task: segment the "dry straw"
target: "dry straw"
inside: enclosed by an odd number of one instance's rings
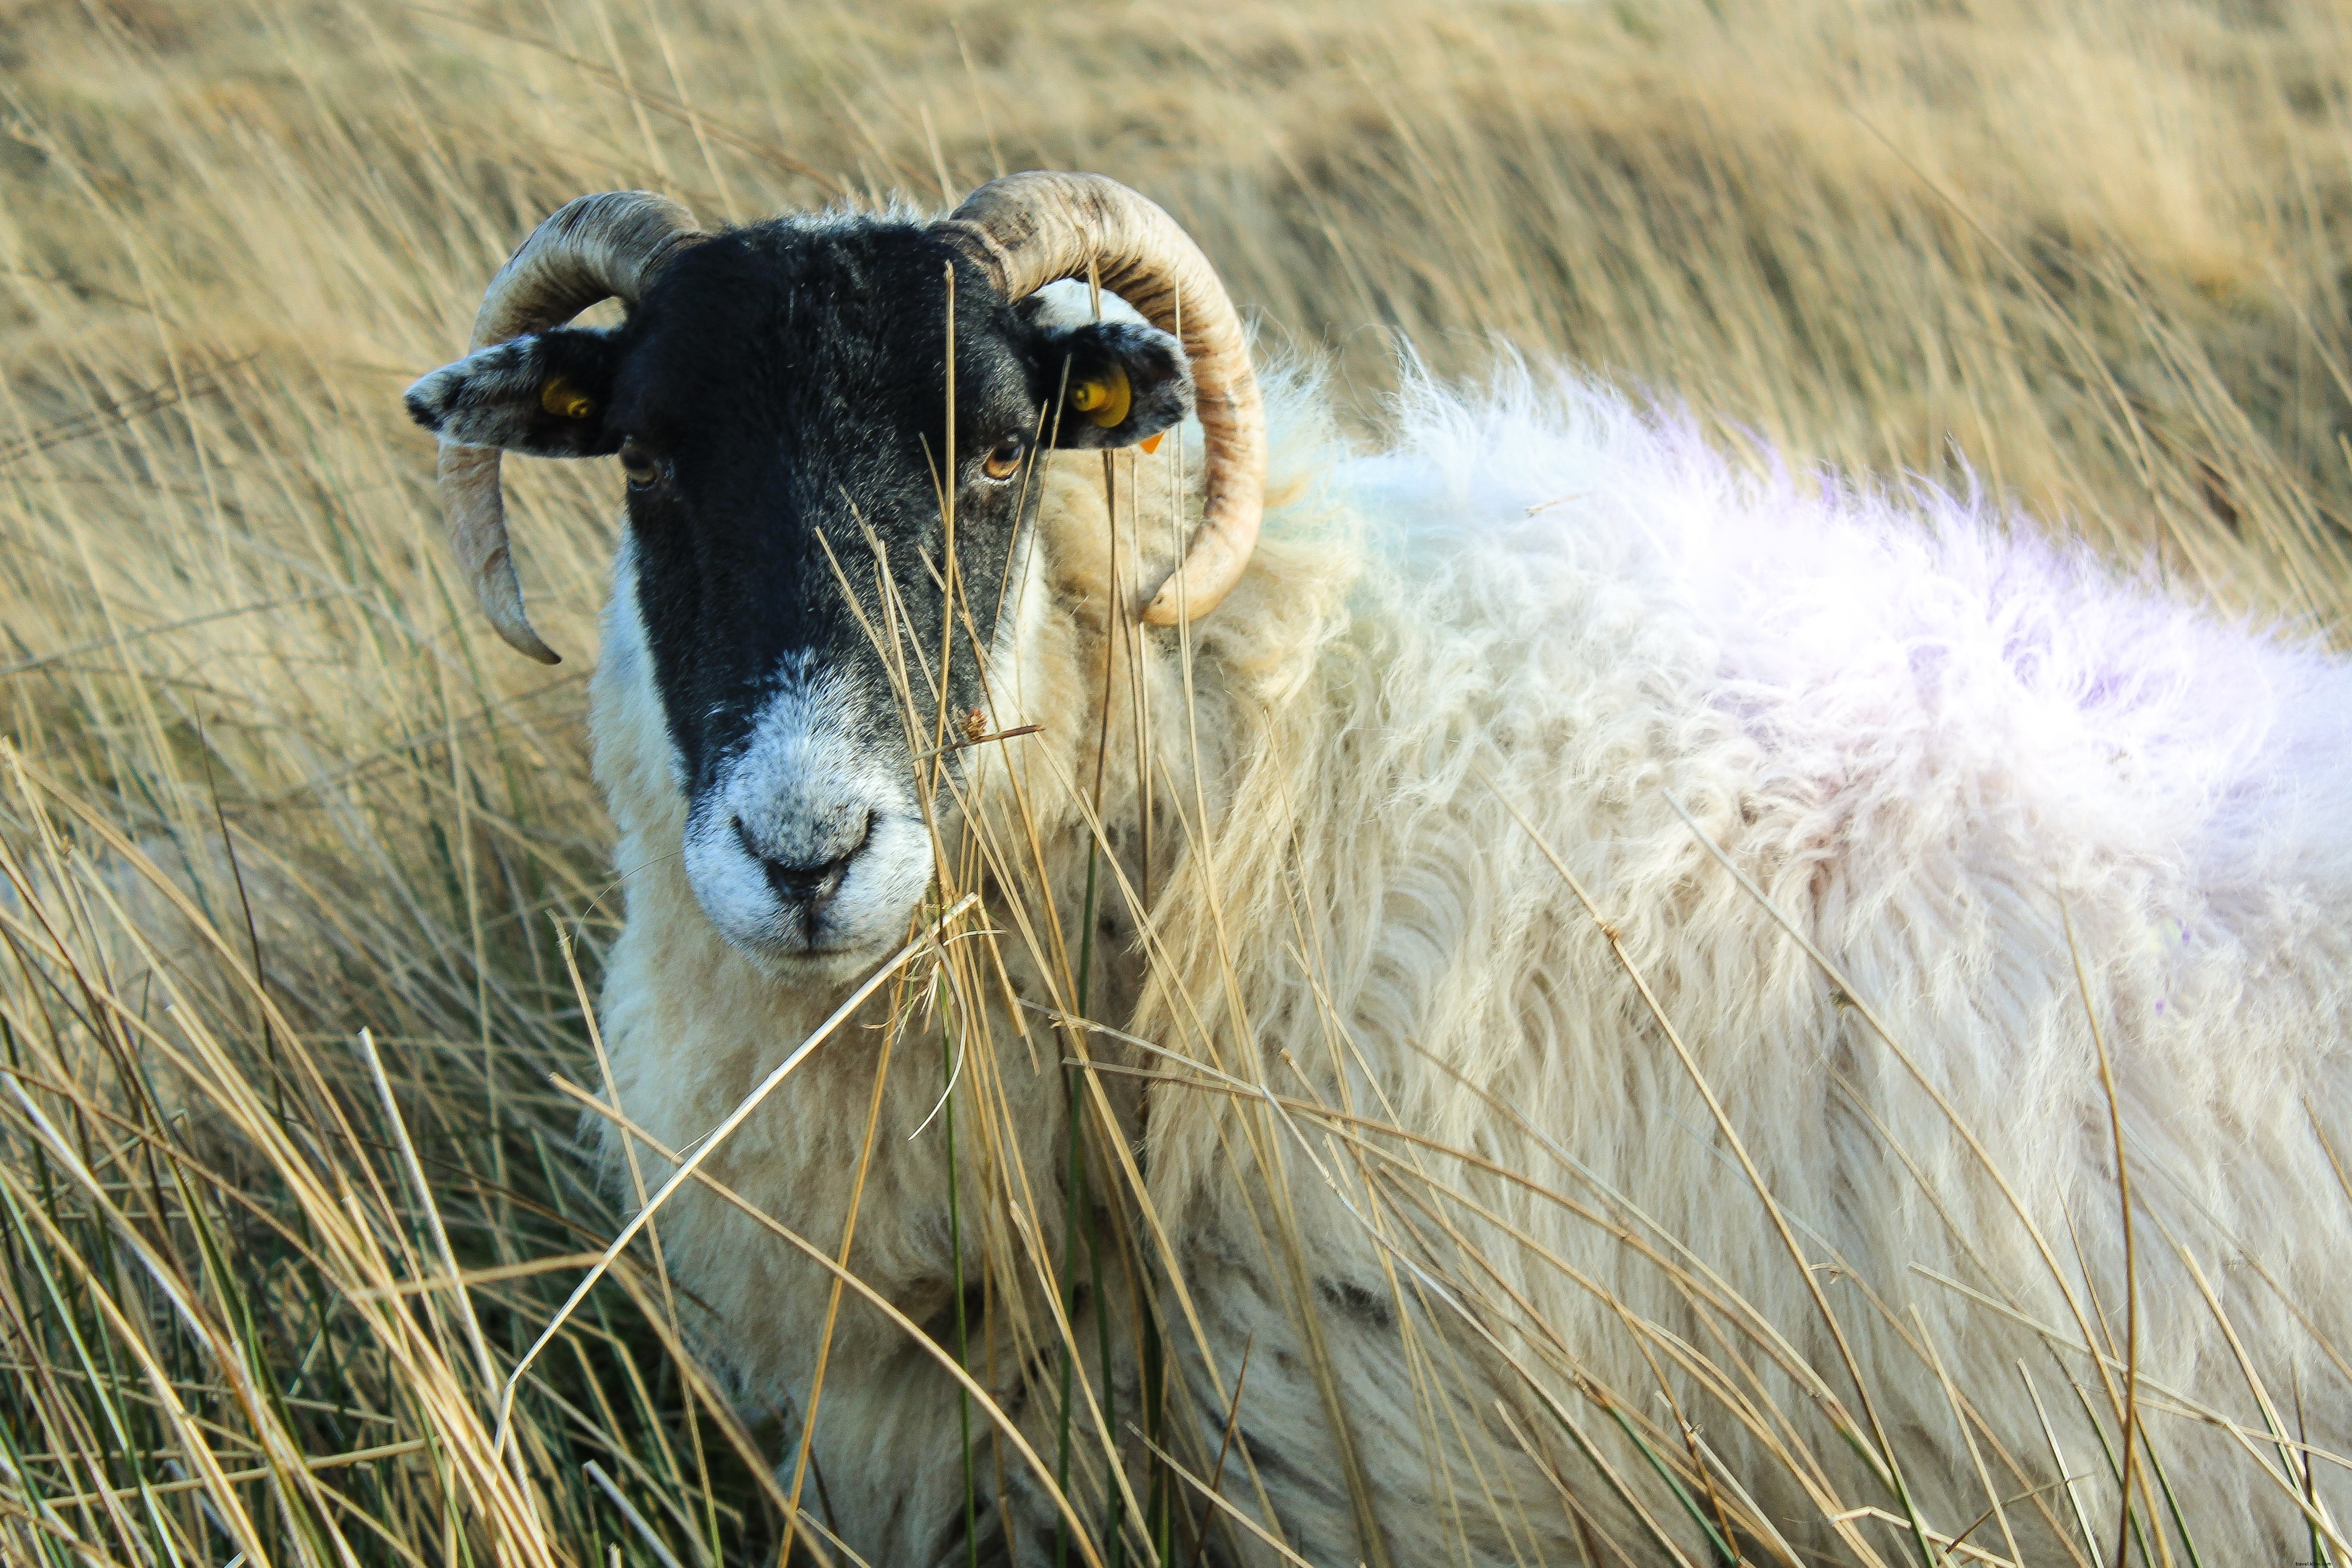
[[[456,351],[483,279],[536,217],[581,191],[643,184],[721,220],[831,201],[941,203],[1007,167],[1092,167],[1161,199],[1200,240],[1274,345],[1328,356],[1371,434],[1401,351],[1470,374],[1507,350],[1567,354],[1703,415],[1733,451],[1988,488],[2186,592],[2337,638],[2352,606],[2346,517],[2352,506],[2352,55],[2339,12],[2244,0],[1607,5],[1407,0],[1190,8],[806,6],[428,6],[0,3],[0,1558],[48,1564],[712,1564],[794,1554],[847,1564],[815,1475],[795,1478],[790,1423],[752,1426],[691,1348],[695,1303],[593,1172],[581,1117],[613,1118],[585,1008],[623,885],[586,772],[582,675],[511,660],[476,622],[433,534],[430,444],[399,418],[398,389]],[[1112,1105],[1121,1076],[1242,1103],[1240,1160],[1340,1161],[1424,1242],[1384,1254],[1430,1317],[1475,1323],[1549,1405],[1496,1411],[1556,1497],[1464,1496],[1518,1540],[1526,1510],[1566,1509],[1590,1560],[1803,1562],[1707,1433],[1738,1426],[1848,1563],[2007,1563],[2037,1538],[2074,1563],[2194,1563],[2197,1537],[2134,1427],[2142,1409],[2218,1422],[2137,1376],[2119,1301],[2033,1328],[2092,1368],[2081,1389],[2021,1365],[2050,1437],[2025,1486],[1969,1442],[1969,1389],[1946,1385],[1984,1518],[1925,1521],[1885,1491],[1843,1497],[1821,1439],[1885,1450],[1849,1366],[1818,1367],[1622,1193],[1505,1167],[1371,1114],[1177,1058],[1089,1013],[1091,918],[1048,904],[1020,821],[940,834],[940,898],[877,994],[892,1050],[940,1049],[936,1136],[961,1140],[958,1256],[999,1312],[924,1341],[959,1376],[971,1497],[1034,1469],[1076,1561],[1187,1567],[1246,1550],[1280,1559],[1238,1430],[1247,1363],[1204,1415],[1121,1394],[1111,1363],[1146,1364],[1201,1325]],[[1628,1322],[1706,1415],[1578,1381],[1576,1357],[1460,1239],[1500,1225],[1467,1173],[1585,1216],[1671,1281],[1717,1339],[1697,1344]],[[585,650],[613,538],[613,486],[597,465],[514,465],[510,497],[534,607],[557,644]],[[1064,1060],[1081,1145],[1055,1170],[1019,1169],[994,1063]],[[2313,1495],[2293,1389],[2255,1389],[2262,1425],[2228,1427],[2267,1486]],[[1071,1326],[1069,1288],[1165,1281],[1174,1312],[1123,1347]],[[967,1369],[1045,1354],[1057,1441],[1033,1446]],[[1105,1228],[1059,1246],[1025,1218],[1055,1183],[1099,1199]],[[897,666],[916,754],[950,747],[922,652]],[[998,949],[1020,948],[1055,982],[1049,1009],[1006,1018]],[[761,1221],[860,1296],[838,1241]],[[2352,1564],[2338,1522],[2311,1506],[2312,1560]],[[1881,1312],[1894,1281],[1854,1281],[1838,1310]],[[1199,802],[1146,830],[1180,843],[1204,826]],[[1106,856],[1095,896],[1149,903]],[[2110,1451],[2060,1451],[2078,1409]],[[641,1138],[673,1186],[709,1175]],[[1412,1375],[1443,1389],[1446,1353],[1420,1346]],[[1094,821],[1088,779],[1043,779]],[[2126,1482],[2125,1518],[2086,1512]],[[953,924],[991,886],[990,923]]]

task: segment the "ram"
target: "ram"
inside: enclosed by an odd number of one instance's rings
[[[952,1224],[941,1100],[940,1051],[854,1028],[813,1055],[704,1169],[829,1252],[856,1213],[851,1270],[935,1338],[962,1314],[975,1375],[1048,1468],[1065,1397],[1141,1476],[1154,1464],[1128,1427],[1152,1374],[1134,1325],[1156,1322],[1176,1368],[1163,1446],[1226,1496],[1202,1540],[1222,1560],[1391,1564],[1579,1561],[1605,1534],[1645,1559],[1894,1560],[1935,1550],[2053,1563],[2112,1555],[2123,1471],[2144,1550],[2179,1551],[2175,1507],[2207,1563],[2343,1560],[2352,1202],[2338,1176],[2352,1102],[2352,673],[2326,653],[2228,625],[1948,497],[1733,471],[1684,426],[1573,378],[1508,377],[1478,397],[1409,390],[1391,451],[1349,452],[1311,374],[1256,379],[1237,314],[1202,253],[1156,205],[1099,177],[1028,172],[984,185],[951,214],[801,214],[706,235],[674,203],[635,192],[582,197],[544,222],[490,283],[468,355],[410,389],[411,413],[437,436],[449,532],[499,633],[537,659],[502,522],[499,453],[621,458],[627,510],[593,690],[593,731],[628,895],[600,1008],[623,1113],[673,1153],[700,1138],[920,926],[935,888],[979,884],[1013,926],[991,1008],[995,1144],[967,1124],[957,1179],[1019,1196]],[[698,1187],[661,1213],[666,1254],[749,1408],[796,1412],[826,1366],[810,1446],[826,1527],[875,1564],[1055,1559],[1055,1489],[1007,1457],[968,1510],[956,1389],[935,1347],[853,1294],[834,1321],[828,1271]],[[1150,1202],[1130,1278],[1054,1302],[1017,1267],[958,1295],[963,1249],[1063,1259],[1074,1105],[1085,1104]],[[1079,1464],[1068,1485],[1146,1540],[1135,1489]],[[1064,1339],[1124,1347],[1072,1369],[1034,1326],[1065,1313]],[[1134,310],[1103,313],[1054,283],[1089,278]],[[1024,844],[973,872],[960,832]],[[628,307],[609,330],[566,324],[607,296]],[[1099,1064],[1070,1099],[1061,1056]]]

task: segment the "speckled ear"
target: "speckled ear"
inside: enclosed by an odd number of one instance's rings
[[[417,423],[449,443],[548,456],[594,456],[616,450],[619,436],[608,433],[603,413],[612,378],[614,351],[608,333],[569,329],[518,338],[478,351],[418,380],[405,393],[406,409]]]
[[[1054,444],[1063,448],[1113,448],[1150,443],[1192,412],[1194,391],[1190,366],[1178,341],[1169,334],[1138,322],[1108,320],[1044,333],[1039,354],[1047,381],[1061,390],[1064,401]]]

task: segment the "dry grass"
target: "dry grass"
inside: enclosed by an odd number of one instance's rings
[[[540,624],[574,661],[551,675],[509,657],[464,608],[434,536],[428,443],[398,417],[397,390],[455,351],[486,276],[533,219],[577,192],[635,183],[675,191],[710,221],[837,199],[936,202],[1003,166],[1091,167],[1141,185],[1188,222],[1274,340],[1336,356],[1370,429],[1401,340],[1446,373],[1475,371],[1505,347],[1571,355],[1707,413],[1727,443],[1990,488],[2231,607],[2344,637],[2352,610],[2352,56],[2339,13],[2271,0],[1600,5],[1403,0],[1190,7],[651,5],[5,0],[0,12],[0,1554],[29,1563],[593,1563],[748,1560],[781,1530],[761,1451],[680,1355],[649,1253],[594,1292],[520,1389],[512,1454],[490,1448],[498,1383],[616,1222],[579,1159],[575,1108],[547,1079],[596,1080],[558,929],[576,932],[590,977],[610,922],[604,825],[585,773],[581,670],[613,528],[604,474],[522,464],[510,489]]]

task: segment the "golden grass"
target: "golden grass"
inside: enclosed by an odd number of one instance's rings
[[[587,1300],[518,1391],[513,1451],[492,1451],[499,1383],[617,1222],[577,1157],[576,1109],[548,1080],[597,1081],[558,929],[576,933],[589,974],[610,925],[604,829],[583,761],[582,676],[613,523],[603,474],[520,464],[509,489],[537,619],[572,662],[551,674],[509,657],[469,612],[435,537],[429,443],[400,417],[399,388],[457,351],[484,278],[534,219],[580,191],[640,183],[675,192],[713,222],[831,200],[938,202],[1006,166],[1090,167],[1140,185],[1189,224],[1272,340],[1333,356],[1369,431],[1405,342],[1443,373],[1474,373],[1503,350],[1568,354],[1704,413],[1727,444],[1991,489],[2202,596],[2341,639],[2350,616],[2352,58],[2340,13],[2273,0],[1572,5],[1410,0],[1178,7],[672,5],[7,0],[0,15],[0,1554],[29,1563],[595,1563],[744,1560],[781,1533],[769,1433],[745,1432],[673,1342],[669,1286],[642,1249]]]

